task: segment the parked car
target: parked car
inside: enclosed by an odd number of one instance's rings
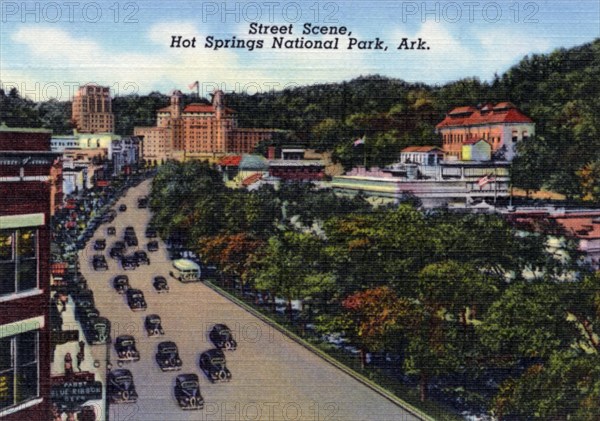
[[[106,259],[104,255],[98,254],[93,256],[93,260],[92,262],[94,270],[98,271],[99,270],[108,270],[108,265]]]
[[[95,240],[93,248],[97,251],[105,250],[106,246],[106,240],[104,239],[99,239]]]
[[[129,246],[133,246],[137,247],[139,243],[137,237],[134,235],[136,234],[130,235],[125,234],[124,240],[128,247]]]
[[[79,322],[81,327],[83,328],[89,320],[95,317],[100,317],[99,310],[92,305],[80,306],[75,307],[75,319]]]
[[[134,255],[126,255],[128,256],[123,256],[121,259],[121,265],[123,270],[134,270],[139,266],[137,260]]]
[[[129,280],[127,275],[117,275],[113,280],[113,286],[116,291],[120,294],[125,294],[125,293],[130,287]]]
[[[153,280],[153,285],[155,289],[158,293],[169,292],[169,287],[166,278],[162,276],[155,276]]]
[[[121,212],[125,212],[127,210],[127,206],[125,204],[121,204],[118,209]]]
[[[231,380],[231,371],[226,366],[225,355],[221,349],[212,349],[202,353],[199,360],[199,365],[202,370],[210,381],[214,383],[218,381],[222,382]]]
[[[156,238],[157,236],[157,232],[155,228],[151,227],[147,227],[145,232],[145,236],[148,238]]]
[[[110,226],[108,227],[107,228],[107,235],[112,236],[116,235],[116,228],[114,226]]]
[[[133,226],[127,226],[124,231],[124,235],[135,235],[135,230]]]
[[[150,260],[146,252],[144,251],[139,251],[139,250],[134,252],[134,256],[136,260],[138,265],[140,265],[142,263],[147,264],[145,265],[150,265]]]
[[[172,371],[181,370],[182,362],[179,356],[177,346],[174,342],[170,341],[166,341],[158,344],[157,351],[155,358],[157,363],[162,371]]]
[[[126,250],[126,246],[125,242],[121,241],[116,241],[113,245],[109,252],[109,254],[111,258],[120,259],[124,254]]]
[[[164,331],[162,327],[160,315],[152,314],[146,316],[145,321],[145,328],[149,336],[153,336],[164,335]]]
[[[174,392],[175,397],[180,407],[186,410],[193,410],[202,409],[204,406],[204,400],[201,394],[199,384],[199,380],[196,374],[190,373],[192,374],[182,374],[177,376],[175,381]]]
[[[144,298],[143,292],[138,289],[133,289],[129,288],[126,293],[127,298],[127,302],[131,310],[136,311],[141,311],[146,310],[147,304]]]
[[[126,369],[117,369],[109,372],[107,384],[108,382],[107,393],[111,403],[134,403],[137,401],[138,395],[136,391],[133,377],[131,372]]]
[[[110,333],[110,329],[111,325],[109,320],[103,317],[95,317],[87,320],[86,324],[82,326],[82,327],[86,340],[90,345],[111,343]]]
[[[235,350],[237,346],[237,342],[234,340],[233,335],[230,329],[224,324],[215,324],[209,333],[209,337],[211,341],[212,341],[216,348],[231,350]]]
[[[134,361],[140,360],[140,355],[138,350],[137,350],[134,337],[130,335],[121,335],[116,338],[115,343],[115,350],[117,354],[117,360],[125,362]]]
[[[147,244],[147,250],[150,252],[158,251],[159,250],[159,246],[158,241],[149,241]]]
[[[142,209],[143,208],[147,208],[148,206],[148,197],[146,196],[140,196],[139,198],[138,196],[137,204],[138,208]]]

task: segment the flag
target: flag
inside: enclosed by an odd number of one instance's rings
[[[196,81],[195,82],[189,85],[188,86],[189,90],[192,90],[198,87],[200,82]]]
[[[363,144],[364,146],[365,141],[365,137],[363,136],[362,138],[356,139],[353,143],[354,146],[357,146]]]
[[[495,179],[489,175],[485,175],[484,177],[480,178],[477,182],[477,183],[480,188],[489,183],[495,181]]]

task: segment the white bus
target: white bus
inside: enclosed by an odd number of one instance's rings
[[[170,275],[182,282],[192,282],[201,280],[201,271],[200,266],[196,263],[190,260],[186,259],[178,259],[173,261],[173,269],[170,273]]]

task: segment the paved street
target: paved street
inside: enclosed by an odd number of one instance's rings
[[[134,226],[139,242],[139,249],[144,249],[148,241],[144,235],[146,225],[150,218],[149,209],[137,209],[137,197],[148,193],[149,180],[130,190],[117,204],[126,203],[128,210],[120,213],[113,223],[101,225],[94,237],[80,253],[81,270],[94,293],[97,307],[102,315],[112,321],[112,341],[121,334],[133,334],[142,360],[122,366],[132,371],[139,398],[136,404],[110,405],[110,421],[141,420],[338,420],[342,421],[365,420],[410,420],[417,419],[370,389],[321,359],[201,283],[183,284],[168,275],[171,264],[162,240],[158,252],[148,253],[152,265],[142,265],[134,271],[122,271],[118,262],[108,257],[108,250],[116,240],[121,240],[126,226]],[[207,333],[214,323],[225,323],[232,329],[239,346],[236,351],[226,352],[227,364],[233,375],[230,383],[211,384],[197,365],[200,353],[213,347]],[[173,397],[174,378],[180,373],[195,373],[199,375],[201,391],[206,403],[204,409],[199,411],[182,411]],[[146,312],[132,312],[127,305],[125,296],[120,296],[112,287],[111,281],[117,274],[127,274],[132,288],[142,289],[148,304]],[[179,372],[162,372],[154,361],[157,343],[171,339],[178,345],[183,367]],[[95,272],[92,267],[93,243],[96,238],[107,238],[106,256],[109,266],[109,271]],[[143,326],[145,315],[154,313],[161,315],[165,336],[148,337]],[[167,278],[171,291],[167,294],[157,294],[152,285],[152,277],[160,274]],[[106,346],[91,346],[93,357],[104,363]],[[106,228],[111,225],[117,227],[117,236],[106,236]],[[111,344],[111,360],[116,369],[116,354]],[[134,250],[130,246],[128,254]]]

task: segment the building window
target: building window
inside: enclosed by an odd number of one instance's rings
[[[37,231],[30,229],[19,229],[17,230],[0,230],[0,296],[17,293],[37,288],[38,284],[37,279]]]
[[[2,338],[0,340],[0,411],[7,408],[23,403],[39,396],[38,350],[38,331],[33,330],[15,336]]]

